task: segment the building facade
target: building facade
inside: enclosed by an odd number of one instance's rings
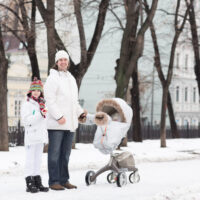
[[[193,50],[191,44],[185,44],[178,47],[175,58],[176,58],[175,62],[174,73],[172,83],[170,88],[173,104],[176,121],[179,126],[198,126],[200,123],[200,105],[198,88],[197,84],[196,77],[194,70],[194,55]]]

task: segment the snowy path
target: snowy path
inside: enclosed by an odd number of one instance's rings
[[[145,199],[154,200],[152,199],[161,200],[172,200],[193,199],[197,200],[200,199],[200,186],[199,182],[200,178],[199,168],[200,164],[200,159],[191,160],[167,162],[145,163],[137,165],[142,180],[136,184],[131,184],[129,183],[125,186],[121,188],[117,187],[116,184],[108,184],[106,178],[107,172],[98,177],[96,185],[86,186],[84,181],[86,172],[89,170],[75,170],[71,169],[71,182],[78,185],[78,190],[53,191],[51,190],[47,193],[30,194],[25,192],[25,183],[22,174],[1,174],[0,181],[0,200],[7,200],[62,200],[66,199],[71,200],[111,200],[115,199],[124,200],[147,200]],[[47,185],[47,180],[48,178],[46,170],[43,170],[44,185]],[[193,195],[195,192],[195,198],[186,195],[190,191]]]

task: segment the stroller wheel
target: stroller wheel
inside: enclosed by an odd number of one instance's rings
[[[125,172],[120,172],[117,176],[117,182],[116,182],[118,187],[121,187],[127,184],[127,177]]]
[[[95,175],[95,172],[93,171],[88,171],[86,174],[85,179],[86,185],[89,186],[89,185],[94,184],[96,183],[96,179],[93,181],[91,181],[91,177]]]
[[[140,176],[138,172],[138,170],[137,170],[133,172],[129,175],[129,179],[130,183],[136,183],[140,181]]]
[[[107,179],[108,183],[110,183],[111,184],[116,182],[117,178],[117,177],[116,173],[112,172],[107,175]]]

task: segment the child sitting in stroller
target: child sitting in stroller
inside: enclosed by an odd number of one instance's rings
[[[112,153],[120,144],[123,138],[125,138],[128,130],[130,127],[133,113],[131,107],[123,100],[119,98],[113,98],[111,99],[105,99],[98,103],[96,110],[97,112],[95,115],[89,114],[85,117],[79,119],[80,122],[85,124],[90,125],[95,123],[97,125],[97,129],[95,133],[93,144],[101,153],[105,154],[109,154],[111,155],[109,163],[95,173],[94,171],[88,171],[86,175],[85,180],[87,185],[94,184],[96,181],[97,176],[106,171],[111,170],[111,173],[108,174],[107,179],[109,183],[117,183],[117,186],[121,187],[127,183],[127,179],[125,171],[133,171],[129,176],[129,180],[131,183],[138,182],[140,178],[137,170],[139,169],[135,168],[135,164],[134,159],[132,153],[128,152],[118,153]]]

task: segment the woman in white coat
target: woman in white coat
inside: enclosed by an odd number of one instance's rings
[[[71,150],[74,133],[78,126],[78,118],[84,115],[84,111],[79,104],[78,99],[78,90],[77,85],[75,79],[72,75],[68,70],[69,62],[69,56],[66,51],[61,50],[56,53],[55,59],[56,65],[50,70],[50,74],[47,79],[44,88],[44,94],[48,109],[47,124],[48,134],[49,138],[48,155],[49,187],[54,190],[60,190],[78,188],[69,182],[69,175],[68,166]]]
[[[27,187],[26,191],[29,192],[34,193],[39,191],[46,192],[49,190],[48,187],[43,186],[41,181],[40,170],[44,143],[47,143],[46,114],[45,103],[43,96],[43,89],[42,82],[39,80],[35,79],[31,84],[30,89],[27,95],[27,100],[23,103],[21,111],[21,121],[24,126],[25,130],[24,142],[25,146],[26,157],[25,162],[25,177]]]

